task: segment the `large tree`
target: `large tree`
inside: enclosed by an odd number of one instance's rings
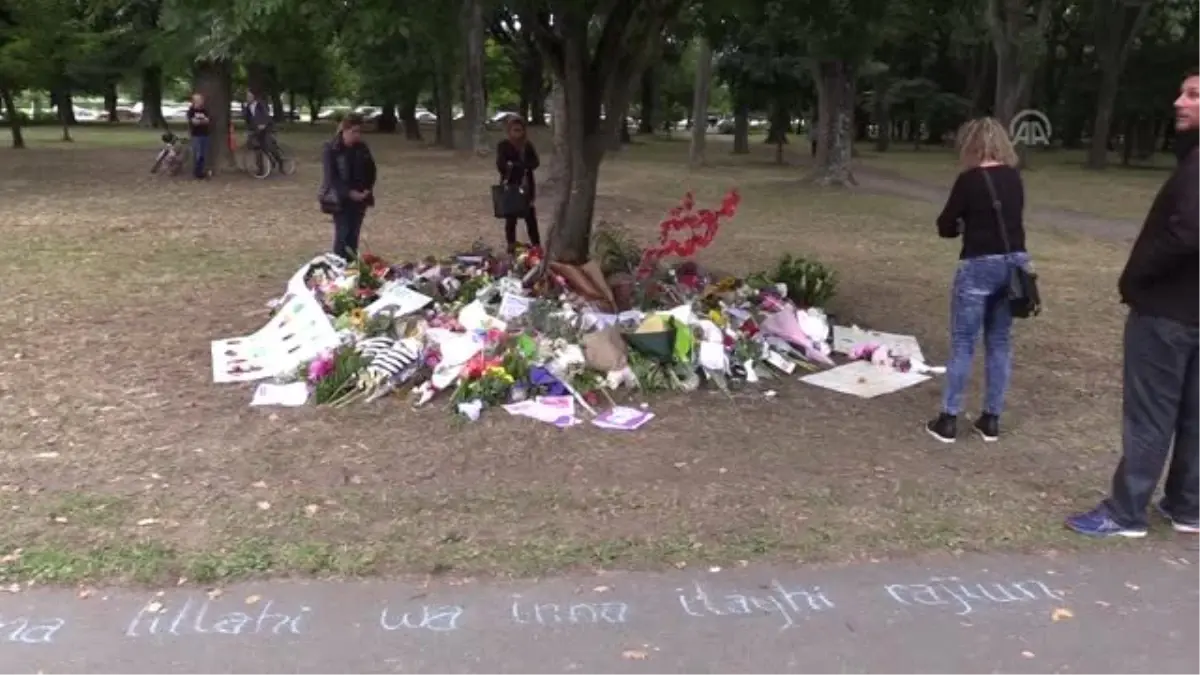
[[[562,167],[563,183],[554,207],[554,224],[549,240],[551,256],[564,262],[581,263],[587,260],[601,163],[623,119],[619,113],[627,109],[633,87],[661,42],[663,29],[682,9],[685,0],[524,0],[518,13],[522,21],[531,21],[534,36],[561,89],[562,111],[555,109],[555,125],[561,124],[565,140]]]

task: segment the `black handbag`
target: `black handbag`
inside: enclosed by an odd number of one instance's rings
[[[1042,309],[1036,274],[1030,272],[1020,265],[1011,265],[1009,275],[1007,294],[1012,316],[1016,318],[1029,318],[1038,315]],[[1011,254],[1011,248],[999,198],[990,176],[985,169],[981,171],[990,196],[1006,254]]]
[[[507,180],[501,182],[491,187],[494,215],[497,219],[520,218],[526,216],[529,210],[529,201],[521,183],[512,183]]]
[[[318,193],[318,200],[322,213],[329,214],[334,214],[340,212],[341,208],[341,201],[336,191],[330,186],[322,186]]]

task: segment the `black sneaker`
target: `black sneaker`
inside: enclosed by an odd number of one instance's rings
[[[997,415],[982,413],[974,423],[973,427],[985,442],[996,442],[999,438],[999,419]]]
[[[1170,522],[1174,531],[1181,533],[1192,534],[1196,534],[1200,533],[1200,523],[1195,520],[1181,519],[1177,518],[1168,510],[1165,497],[1155,503],[1155,510],[1164,518]]]
[[[954,443],[957,437],[957,416],[941,413],[938,417],[926,423],[925,428],[930,435],[937,440],[943,443]]]

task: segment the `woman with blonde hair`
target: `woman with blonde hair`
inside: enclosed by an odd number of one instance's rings
[[[982,413],[972,425],[986,442],[999,438],[999,424],[1012,367],[1011,333],[1013,317],[1008,299],[1009,284],[1014,265],[1031,271],[1030,257],[1026,250],[1023,222],[1024,192],[1015,151],[1004,126],[991,117],[968,121],[959,131],[958,142],[961,170],[936,225],[943,238],[963,238],[959,261],[952,285],[950,314],[951,354],[947,364],[941,413],[925,425],[929,434],[941,442],[952,443],[957,439],[957,418],[963,411],[963,398],[971,368],[977,337],[983,332],[986,382]]]

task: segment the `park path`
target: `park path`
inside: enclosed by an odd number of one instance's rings
[[[1141,223],[1129,220],[1107,218],[1092,214],[1069,210],[1045,208],[1035,208],[1026,210],[1026,218],[1033,222],[1110,241],[1131,242],[1138,233]],[[888,170],[858,165],[853,169],[859,184],[858,189],[933,203],[939,206],[943,204],[949,192],[949,186],[939,186],[910,178]]]
[[[840,567],[757,567],[683,569],[666,574],[616,573],[516,582],[456,580],[345,582],[259,582],[212,591],[175,587],[164,590],[30,590],[0,595],[0,672],[265,672],[647,672],[1199,672],[1197,566],[1193,539],[1077,556],[969,556]]]

